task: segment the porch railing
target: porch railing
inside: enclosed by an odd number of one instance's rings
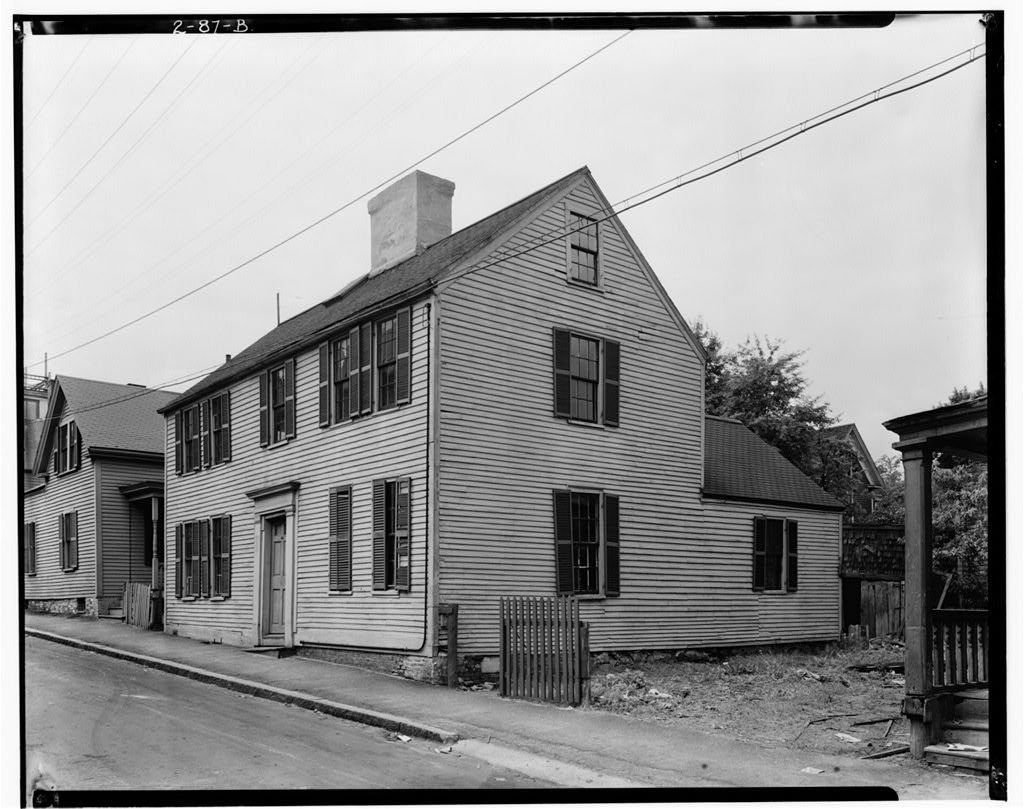
[[[987,610],[937,609],[932,611],[932,683],[935,690],[953,689],[965,686],[983,686],[988,684],[989,670],[989,626]]]

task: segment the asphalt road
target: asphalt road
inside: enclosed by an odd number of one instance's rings
[[[189,788],[202,790],[277,789],[501,788],[548,787],[553,784],[455,752],[439,754],[440,744],[416,738],[406,743],[389,737],[383,730],[260,699],[111,658],[29,637],[25,639],[26,755],[29,787],[34,781],[46,788],[84,790]]]

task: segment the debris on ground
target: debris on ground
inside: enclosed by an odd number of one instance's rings
[[[989,746],[981,746],[959,743],[948,743],[947,746],[948,750],[953,751],[985,752],[989,751]]]
[[[801,770],[802,773],[813,774],[822,774],[825,770],[809,766]]]
[[[450,754],[452,751],[452,746],[448,746],[439,748],[435,748],[435,752],[442,754]]]
[[[848,743],[853,743],[858,744],[863,741],[859,738],[854,736],[843,732],[838,732],[834,735],[842,741]]]
[[[860,758],[865,759],[879,759],[897,755],[909,752],[910,748],[909,745],[900,745],[898,746],[865,755]]]
[[[397,734],[397,739],[400,741],[405,742],[409,742],[413,739],[411,737],[403,734]]]

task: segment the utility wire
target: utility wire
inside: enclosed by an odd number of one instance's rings
[[[98,148],[62,187],[53,198],[35,214],[29,225],[38,220],[41,215],[52,205],[119,132],[158,88],[173,70],[190,51],[200,39],[197,38],[185,49],[129,113]],[[53,233],[67,217],[65,217],[56,225],[26,253],[26,258],[36,251]]]
[[[251,264],[316,227],[370,194],[378,190],[422,163],[481,128],[534,95],[620,41],[632,32],[627,31],[575,63],[555,76],[451,140],[344,204],[274,244],[202,284],[151,310],[123,324],[62,352],[54,354],[50,359],[56,359],[106,338],[156,314],[212,285]],[[39,361],[27,367],[35,367],[43,361]]]
[[[26,298],[33,299],[53,285],[57,279],[79,266],[105,244],[182,182],[192,177],[198,168],[217,153],[237,131],[261,111],[293,82],[318,57],[319,53],[312,56],[285,80],[272,95],[266,98],[248,115],[236,124],[210,149],[210,144],[222,134],[231,124],[227,123],[195,150],[164,178],[162,188],[149,197],[144,205],[138,208],[91,243],[77,260],[61,269],[42,286],[30,293]],[[317,40],[311,40],[310,45],[302,56],[307,56],[313,52]],[[273,81],[270,86],[255,94],[254,98],[265,95],[273,86]],[[135,283],[141,276],[136,276],[129,284]],[[321,41],[319,51],[323,50],[325,42]],[[162,261],[149,268],[157,267]]]
[[[31,170],[24,176],[27,181],[38,169],[71,128],[91,102],[104,86],[139,38],[137,35],[130,42],[123,52],[90,95],[74,115],[61,132]]]
[[[648,203],[671,192],[721,172],[746,160],[770,150],[813,129],[877,102],[905,93],[935,81],[960,69],[985,56],[984,51],[976,56],[972,53],[983,46],[977,46],[956,55],[960,56],[970,51],[972,55],[967,61],[932,77],[886,94],[880,94],[880,91],[949,61],[952,57],[885,85],[852,101],[837,106],[795,125],[779,131],[776,136],[798,127],[798,130],[775,142],[744,155],[750,146],[729,152],[727,156],[736,155],[736,159],[732,162],[699,176],[678,183],[647,198],[624,206],[617,211],[611,210],[602,217],[593,221],[605,221],[623,212]],[[586,228],[589,224],[573,228],[557,228],[549,230],[548,234],[557,231],[556,235],[533,245],[499,257],[491,261],[478,264],[460,273],[450,276],[446,281],[454,280],[534,251],[547,244],[564,239],[567,235]],[[79,412],[111,405],[160,388],[148,388],[143,391],[96,404]],[[285,351],[288,346],[277,346],[245,358],[247,362],[256,361],[271,354]],[[200,378],[220,366],[212,366],[189,377],[165,384],[169,385]],[[830,114],[863,99],[869,99],[856,106],[834,115]],[[627,201],[647,192],[643,191],[622,200]],[[769,138],[762,138],[750,145],[763,144]],[[650,187],[656,189],[667,184],[670,180]],[[691,171],[677,177],[688,176]],[[622,203],[615,203],[611,209]]]
[[[24,128],[25,133],[33,125],[35,121],[53,97],[64,81],[81,58],[85,51],[95,39],[89,36],[74,59],[58,80],[51,91]]]

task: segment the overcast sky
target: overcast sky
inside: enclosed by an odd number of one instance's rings
[[[25,361],[36,374],[46,351],[49,372],[157,386],[213,367],[275,326],[275,293],[279,293],[283,320],[333,293],[369,268],[369,219],[362,194],[617,37],[623,32],[491,32],[442,30],[431,32],[271,35],[29,36],[24,47]],[[856,421],[874,457],[892,450],[881,421],[942,403],[956,385],[974,387],[986,379],[984,59],[935,82],[845,116],[753,159],[622,214],[621,218],[688,322],[701,318],[730,346],[756,335],[783,339],[789,349],[804,350],[810,392],[828,402],[842,421]],[[528,100],[418,167],[455,182],[453,227],[462,228],[584,164],[613,203],[984,41],[978,14],[907,16],[880,30],[635,31]],[[354,199],[354,204],[293,241],[172,307],[92,346],[55,356],[185,293]]]

